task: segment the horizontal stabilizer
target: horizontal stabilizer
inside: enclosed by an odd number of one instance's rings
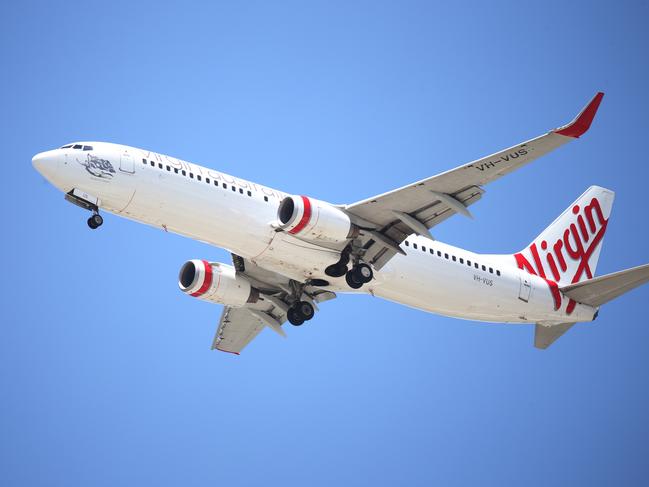
[[[568,297],[580,303],[596,307],[600,306],[633,289],[649,281],[649,263],[641,266],[598,277],[560,288],[561,292]]]
[[[561,323],[547,326],[537,323],[535,327],[534,347],[541,349],[546,349],[574,325],[574,323]]]

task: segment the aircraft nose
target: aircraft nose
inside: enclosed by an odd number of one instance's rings
[[[32,164],[37,171],[42,172],[43,167],[45,163],[46,155],[47,154],[43,152],[35,155],[32,159]]]
[[[57,158],[54,151],[47,151],[36,154],[32,159],[32,164],[37,171],[43,175],[48,175],[55,171],[56,167]]]

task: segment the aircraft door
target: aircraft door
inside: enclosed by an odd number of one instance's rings
[[[525,302],[529,301],[531,290],[531,283],[529,275],[525,275],[522,271],[520,274],[520,280],[519,299]]]
[[[134,173],[134,162],[132,156],[126,150],[121,154],[120,161],[120,171],[128,173]]]

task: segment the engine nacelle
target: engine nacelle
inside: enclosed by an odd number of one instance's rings
[[[355,237],[356,230],[347,214],[341,210],[325,202],[304,196],[288,196],[281,201],[278,210],[278,224],[281,229],[299,238],[315,242],[341,243]]]
[[[225,264],[217,263],[211,264],[207,261],[194,259],[185,263],[179,271],[179,287],[184,293],[202,300],[234,307],[240,307],[248,303],[255,303],[259,298],[259,291],[251,286],[250,282],[244,278],[237,275],[233,267]]]

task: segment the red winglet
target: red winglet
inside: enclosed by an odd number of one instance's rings
[[[598,92],[590,102],[577,116],[572,122],[556,130],[555,133],[565,136],[576,138],[578,138],[586,132],[590,127],[604,95],[604,92]]]

